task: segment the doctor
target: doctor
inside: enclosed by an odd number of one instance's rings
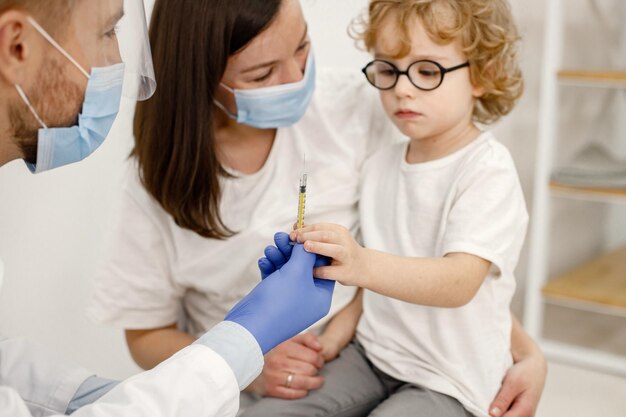
[[[118,112],[121,96],[142,100],[149,98],[156,88],[146,33],[145,15],[142,0],[0,0],[0,167],[13,160],[23,159],[32,173],[40,173],[82,160],[98,148],[106,137]],[[0,417],[19,417],[53,415],[137,417],[186,416],[234,416],[238,410],[239,392],[258,376],[263,366],[263,355],[280,343],[294,336],[327,314],[334,287],[334,283],[313,279],[312,272],[316,258],[296,246],[295,254],[283,268],[266,278],[229,312],[226,318],[196,342],[156,368],[120,383],[105,383],[87,371],[48,358],[46,352],[39,351],[22,341],[0,338]],[[0,261],[0,287],[4,268]]]

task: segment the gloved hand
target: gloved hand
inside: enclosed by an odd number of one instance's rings
[[[255,338],[259,344],[264,355],[279,344],[298,334],[328,314],[330,309],[335,282],[313,278],[313,270],[317,256],[305,251],[303,245],[299,244],[290,249],[290,259],[275,272],[268,276],[229,312],[225,319],[239,324],[248,330]]]
[[[275,234],[274,238],[275,246],[267,246],[264,252],[266,256],[258,261],[258,265],[263,279],[270,275],[274,272],[278,270],[290,259],[294,245],[289,244],[291,243],[289,236],[287,233],[280,232]],[[330,265],[331,260],[329,258],[322,256],[317,256],[314,268]]]

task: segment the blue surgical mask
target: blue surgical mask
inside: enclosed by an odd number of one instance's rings
[[[305,70],[304,77],[301,81],[294,83],[249,90],[235,90],[223,84],[221,85],[234,95],[237,108],[237,114],[230,113],[224,105],[215,100],[215,104],[230,117],[239,123],[262,129],[290,127],[303,117],[308,107],[314,92],[316,84],[316,66],[313,52],[310,52]]]
[[[38,147],[36,164],[27,164],[32,173],[40,173],[81,161],[94,152],[103,142],[109,133],[118,114],[120,105],[125,71],[125,67],[123,63],[101,68],[93,68],[90,75],[37,24],[31,19],[31,24],[83,73],[88,79],[82,110],[78,118],[78,125],[67,128],[49,128],[35,110],[20,85],[15,86],[20,96],[42,127],[38,132]]]

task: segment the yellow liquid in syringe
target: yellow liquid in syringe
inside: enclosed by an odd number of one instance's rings
[[[306,198],[307,178],[307,174],[303,174],[300,181],[299,198],[298,212],[297,223],[297,228],[300,229],[304,227],[305,210]]]

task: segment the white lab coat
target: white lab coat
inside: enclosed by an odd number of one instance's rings
[[[81,417],[202,417],[235,417],[239,407],[239,388],[232,370],[220,356],[207,347],[199,345],[194,345],[185,349],[153,370],[142,373],[121,383],[95,403],[84,407],[75,412],[72,416]],[[26,405],[31,392],[48,388],[39,384],[55,379],[56,375],[43,375],[43,380],[15,381],[16,386],[27,387],[23,392],[18,392],[13,386],[0,386],[0,417],[30,417],[47,414],[41,412],[39,407],[33,414]],[[54,392],[49,393],[54,396]]]
[[[154,369],[132,377],[117,386],[95,403],[79,409],[72,416],[81,417],[234,417],[238,411],[240,390],[234,373],[223,358],[206,346],[191,345]],[[91,376],[89,372],[55,361],[48,360],[47,354],[20,340],[0,339],[0,417],[22,417],[61,416],[81,383]],[[0,260],[0,288],[2,280],[2,265]]]

